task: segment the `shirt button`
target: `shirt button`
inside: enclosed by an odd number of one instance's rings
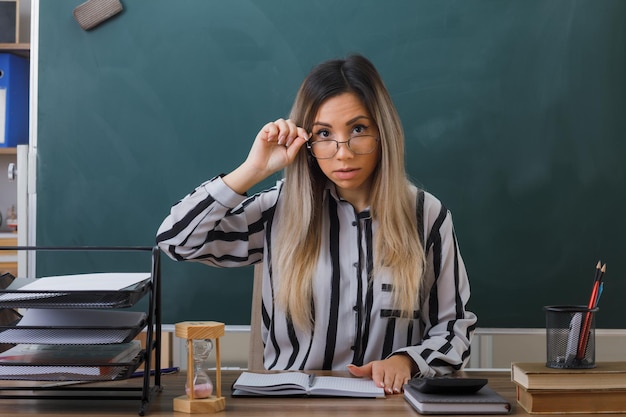
[[[356,261],[354,264],[353,262],[353,267],[357,268],[358,267],[358,263]]]
[[[353,311],[359,311],[359,307],[360,306],[357,305],[353,306]]]
[[[355,346],[351,346],[350,349],[353,351],[355,351],[356,347]]]
[[[357,224],[357,221],[353,221],[352,224],[353,226],[357,226],[358,222]]]

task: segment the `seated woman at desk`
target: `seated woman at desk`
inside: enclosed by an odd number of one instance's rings
[[[461,368],[468,360],[476,316],[465,309],[471,292],[449,213],[438,199],[410,183],[404,169],[404,137],[399,117],[377,69],[365,58],[357,54],[344,60],[330,60],[315,67],[302,83],[288,119],[269,122],[260,129],[244,162],[231,172],[206,181],[173,206],[158,230],[157,241],[161,249],[175,260],[197,261],[221,267],[240,266],[263,262],[262,325],[265,368],[274,370],[347,369],[356,376],[368,376],[389,393],[399,393],[410,376],[445,375]],[[247,198],[246,191],[264,179],[284,168],[284,177],[274,187]]]

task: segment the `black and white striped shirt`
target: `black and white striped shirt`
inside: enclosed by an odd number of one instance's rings
[[[385,358],[393,353],[405,352],[411,356],[424,376],[448,373],[461,368],[467,361],[470,351],[470,342],[477,316],[466,310],[470,289],[465,267],[459,251],[450,214],[437,198],[426,192],[419,191],[416,213],[420,237],[425,244],[427,265],[421,305],[413,312],[412,319],[398,318],[398,312],[393,309],[392,285],[389,275],[383,270],[368,283],[368,271],[373,270],[373,237],[378,226],[366,210],[358,214],[349,203],[338,198],[332,186],[325,193],[322,247],[313,285],[314,327],[312,331],[300,331],[287,320],[283,311],[274,304],[272,286],[274,281],[267,267],[271,250],[273,217],[280,215],[277,205],[282,189],[282,180],[272,188],[250,197],[241,196],[230,189],[219,176],[203,184],[175,205],[158,230],[157,242],[162,250],[175,260],[199,261],[211,265],[226,267],[247,265],[264,261],[262,300],[262,333],[264,344],[264,364],[267,369],[343,369],[349,364],[359,365]]]

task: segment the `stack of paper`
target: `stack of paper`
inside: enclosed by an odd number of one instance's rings
[[[100,344],[121,343],[133,338],[145,325],[146,314],[145,312],[97,310],[93,309],[27,309],[17,325],[0,333],[0,343],[28,343],[51,344]]]
[[[123,366],[114,366],[118,364],[130,363],[141,350],[141,343],[135,340],[129,343],[105,345],[86,345],[72,346],[19,344],[12,348],[0,354],[0,375],[7,377],[30,376],[58,376],[69,377],[73,375],[84,376],[96,376],[105,375],[113,378]]]

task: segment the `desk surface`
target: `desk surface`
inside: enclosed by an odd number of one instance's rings
[[[404,399],[402,395],[388,396],[384,399],[326,398],[230,398],[230,387],[241,371],[224,371],[222,375],[223,389],[222,393],[226,400],[226,409],[218,414],[225,416],[282,416],[289,417],[326,416],[339,415],[343,416],[376,417],[383,415],[387,417],[402,416],[419,416]],[[23,416],[106,416],[110,417],[137,416],[140,405],[140,400],[57,400],[29,399],[0,399],[0,415]],[[173,398],[184,393],[185,373],[162,376],[162,392],[154,395],[150,403],[146,416],[184,416],[189,414],[173,411]],[[489,379],[489,385],[511,402],[513,409],[511,415],[529,416],[516,402],[514,385],[510,380],[510,372],[486,371],[465,372],[469,376],[485,377]],[[112,383],[120,385],[137,385],[141,382],[141,378]],[[6,381],[0,381],[0,387],[8,385]],[[347,373],[332,373],[346,377]],[[605,417],[610,415],[601,414]]]

